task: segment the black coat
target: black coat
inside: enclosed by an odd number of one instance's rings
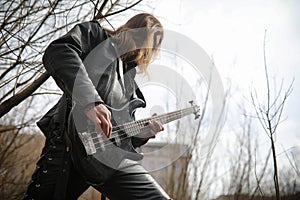
[[[46,137],[51,137],[52,130],[56,130],[57,134],[62,136],[68,125],[68,117],[72,106],[76,105],[76,112],[83,113],[83,109],[87,106],[96,102],[103,102],[114,107],[126,103],[136,94],[138,97],[144,99],[134,80],[135,74],[135,68],[128,71],[125,75],[121,74],[119,68],[121,60],[119,59],[117,50],[104,29],[95,21],[81,23],[77,25],[66,34],[53,42],[48,46],[43,57],[43,64],[47,71],[53,78],[64,94],[55,106],[49,110],[46,114],[37,124]],[[134,147],[142,146],[148,140],[140,140],[134,137],[132,141]],[[121,77],[125,82],[120,81]],[[122,63],[125,67],[127,63]]]

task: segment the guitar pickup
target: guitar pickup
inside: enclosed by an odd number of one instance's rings
[[[78,133],[80,140],[81,138],[82,144],[83,144],[86,151],[87,155],[92,155],[96,153],[97,151],[93,141],[93,139],[90,133],[86,132],[80,132]]]

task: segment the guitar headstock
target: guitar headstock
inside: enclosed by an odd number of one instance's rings
[[[191,105],[194,111],[193,114],[195,115],[195,119],[198,119],[200,116],[199,111],[200,113],[200,106],[199,106],[195,104],[194,103],[192,99],[191,101],[188,102],[191,104]]]

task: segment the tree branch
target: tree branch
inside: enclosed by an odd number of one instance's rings
[[[2,103],[0,105],[0,118],[9,112],[12,108],[16,106],[28,97],[38,88],[49,78],[49,74],[46,72],[40,76],[32,83],[16,94]]]

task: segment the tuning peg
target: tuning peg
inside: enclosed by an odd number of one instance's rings
[[[193,100],[189,101],[189,102],[193,108],[194,109],[194,113],[193,114],[195,115],[195,119],[198,119],[200,116],[199,112],[200,110],[199,106],[195,105],[194,104]]]
[[[194,112],[195,116],[195,119],[198,119],[200,116],[201,115],[196,112]]]

